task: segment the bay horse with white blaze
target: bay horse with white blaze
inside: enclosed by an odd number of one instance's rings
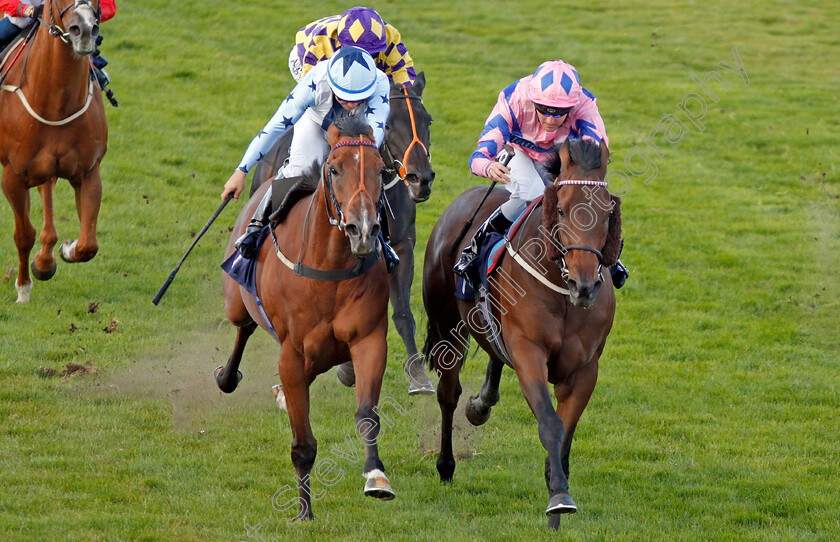
[[[41,247],[31,264],[32,275],[39,280],[49,280],[56,271],[56,262],[52,252],[58,238],[53,215],[53,189],[58,178],[68,179],[75,192],[76,205],[80,223],[80,234],[76,241],[62,243],[60,255],[67,262],[89,261],[97,252],[96,228],[101,199],[100,164],[107,148],[107,127],[101,94],[92,77],[89,57],[94,51],[99,29],[99,0],[46,0],[42,17],[36,23],[32,33],[12,50],[2,68],[2,86],[0,90],[0,159],[3,191],[13,210],[15,218],[15,243],[18,251],[19,269],[16,285],[19,302],[28,302],[32,288],[28,259],[35,240],[35,230],[29,218],[29,188],[38,187],[43,202],[44,222],[40,237]],[[38,30],[40,24],[50,28]]]
[[[409,380],[409,395],[434,393],[434,387],[424,371],[415,340],[416,324],[410,306],[411,288],[414,276],[414,249],[416,242],[416,205],[429,199],[435,174],[430,162],[430,127],[433,119],[423,104],[422,95],[426,85],[425,75],[421,70],[411,87],[393,84],[390,91],[390,111],[386,126],[385,138],[380,150],[388,172],[385,178],[387,229],[391,245],[400,258],[400,265],[389,275],[390,301],[393,308],[392,320],[406,347],[407,354],[404,370]],[[252,178],[251,195],[264,183],[273,179],[288,157],[293,130],[289,130],[257,164]],[[352,379],[352,368],[345,366],[339,369]],[[342,378],[342,382],[347,382],[349,378]]]
[[[361,117],[341,116],[329,129],[328,138],[331,149],[320,175],[316,167],[305,181],[312,188],[292,208],[262,246],[256,260],[255,297],[226,274],[223,281],[226,315],[238,329],[235,346],[226,366],[216,370],[216,380],[221,390],[232,393],[241,378],[238,368],[246,342],[258,325],[272,333],[280,344],[279,372],[293,436],[291,458],[299,477],[300,519],[312,519],[309,478],[317,454],[317,443],[309,422],[310,399],[309,388],[316,376],[345,361],[352,360],[356,375],[357,424],[365,425],[365,495],[390,500],[394,495],[378,453],[379,418],[377,408],[387,356],[387,325],[388,281],[378,242],[383,163],[373,140],[372,130]],[[245,205],[235,225],[225,254],[234,255],[234,241],[240,236],[269,184],[265,183]]]
[[[538,422],[539,439],[547,452],[545,476],[549,494],[549,527],[558,528],[561,514],[577,511],[569,490],[569,456],[574,430],[596,384],[599,358],[613,323],[616,299],[608,274],[605,287],[603,270],[616,262],[620,244],[620,200],[609,194],[604,178],[608,155],[607,147],[587,140],[565,141],[547,169],[556,182],[546,189],[540,218],[539,206],[530,206],[526,220],[506,243],[507,253],[490,280],[486,305],[455,298],[456,280],[452,268],[462,247],[451,247],[463,224],[470,216],[486,189],[477,187],[464,192],[444,212],[431,233],[425,256],[423,295],[428,318],[428,335],[424,351],[432,367],[441,375],[437,393],[442,415],[441,450],[436,464],[442,481],[451,481],[456,467],[452,447],[453,416],[461,391],[459,372],[469,345],[468,332],[490,356],[485,380],[477,396],[471,397],[465,412],[472,425],[481,425],[489,419],[491,407],[499,401],[499,383],[504,363],[512,365],[526,400]],[[469,234],[507,197],[507,190],[497,189],[491,195]],[[547,384],[552,384],[558,407],[554,411]]]

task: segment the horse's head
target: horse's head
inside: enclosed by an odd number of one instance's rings
[[[431,165],[429,152],[431,116],[424,107],[421,97],[425,84],[424,72],[419,72],[412,87],[404,88],[400,85],[392,85],[390,97],[390,112],[387,123],[385,141],[382,147],[390,166],[408,186],[411,199],[417,203],[425,201],[430,197],[432,183],[436,175]]]
[[[603,141],[598,145],[591,140],[573,139],[565,142],[559,147],[557,157],[547,163],[546,170],[557,180],[546,189],[543,210],[543,224],[546,231],[550,232],[549,257],[557,263],[568,285],[570,299],[575,306],[587,308],[592,305],[602,284],[602,266],[613,266],[618,258],[621,230],[620,199],[610,194],[604,181],[609,152]]]
[[[91,55],[96,50],[96,42],[99,35],[100,11],[99,0],[50,0],[45,12],[49,13],[49,18],[55,32],[60,33],[59,37],[71,45],[75,53],[81,56]],[[65,30],[61,34],[61,26]]]
[[[325,180],[332,204],[336,212],[339,227],[343,229],[350,241],[352,252],[358,256],[365,256],[378,248],[378,236],[380,232],[379,213],[381,206],[384,164],[374,142],[372,130],[362,117],[353,115],[345,115],[337,119],[328,131],[328,139],[331,149],[324,167]]]

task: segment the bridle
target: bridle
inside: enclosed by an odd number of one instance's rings
[[[414,111],[411,104],[411,100],[418,100],[422,102],[422,97],[407,93],[407,87],[402,87],[403,94],[390,94],[389,100],[400,99],[405,99],[409,114],[412,131],[412,139],[405,152],[401,161],[395,158],[395,154],[391,150],[387,136],[384,142],[382,148],[387,152],[391,167],[388,168],[389,172],[393,172],[396,177],[404,182],[407,187],[409,183],[406,178],[408,172],[405,165],[409,158],[410,153],[415,145],[419,144],[429,161],[431,161],[431,156],[428,150],[418,136]],[[394,185],[390,182],[386,189]]]
[[[553,260],[560,269],[563,280],[568,280],[570,273],[565,261],[565,255],[572,250],[580,250],[590,252],[597,256],[599,263],[597,274],[600,275],[602,268],[603,256],[600,250],[587,245],[563,245],[559,235],[555,239],[559,246],[561,256]],[[585,186],[608,187],[608,183],[603,181],[591,180],[573,180],[563,180],[555,183],[558,187],[569,186]]]
[[[324,172],[322,177],[325,181],[326,186],[325,195],[325,200],[327,213],[330,224],[339,228],[340,231],[345,231],[346,222],[344,214],[335,195],[332,179],[332,173],[327,160],[324,165]],[[354,199],[362,193],[368,193],[364,183],[364,153],[361,146],[371,147],[379,151],[375,143],[361,139],[341,142],[336,144],[330,149],[330,155],[338,148],[349,146],[359,146],[359,152],[360,165],[359,176],[359,186],[349,199],[346,205],[349,207],[352,203]],[[382,188],[377,206],[377,217],[379,217],[384,203],[384,190]],[[335,210],[335,214],[332,213],[330,202]]]
[[[73,7],[73,13],[80,7],[89,5],[94,13],[96,25],[101,22],[101,8],[94,10],[89,0],[74,0],[74,1],[58,11],[58,20],[55,16],[56,4],[56,0],[47,0],[49,4],[49,13],[51,24],[47,24],[42,17],[38,17],[37,21],[48,28],[51,36],[58,38],[66,44],[71,45],[69,35],[59,24],[68,10]]]

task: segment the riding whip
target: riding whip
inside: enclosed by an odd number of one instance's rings
[[[498,181],[494,180],[488,188],[472,215],[464,224],[459,234],[450,247],[448,253],[451,256],[455,251],[463,240],[471,226],[480,209],[488,197],[495,187]],[[505,145],[496,157],[496,161],[505,166],[510,162],[514,155],[514,149],[509,145]]]
[[[172,282],[175,276],[190,253],[200,239],[206,232],[225,207],[233,198],[233,194],[231,192],[221,204],[215,212],[196,236],[195,239],[177,265],[172,271],[157,293],[152,302],[157,305]]]

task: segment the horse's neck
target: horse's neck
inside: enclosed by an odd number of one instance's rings
[[[88,57],[80,57],[74,53],[72,47],[59,39],[50,35],[46,28],[41,28],[33,40],[30,53],[24,51],[18,61],[23,69],[23,62],[26,62],[22,86],[31,105],[62,110],[78,109],[86,100],[89,89],[89,81],[90,61]]]
[[[543,209],[542,205],[538,205],[524,223],[511,241],[513,249],[520,252],[521,256],[538,272],[545,269],[546,273],[539,273],[547,280],[557,286],[567,288],[566,282],[563,278],[558,266],[549,256],[552,250],[552,243],[557,243],[556,239],[548,238],[552,233],[542,228],[542,215]],[[521,269],[522,273],[529,274],[518,264],[513,264]],[[561,301],[564,305],[567,298],[563,296]]]

